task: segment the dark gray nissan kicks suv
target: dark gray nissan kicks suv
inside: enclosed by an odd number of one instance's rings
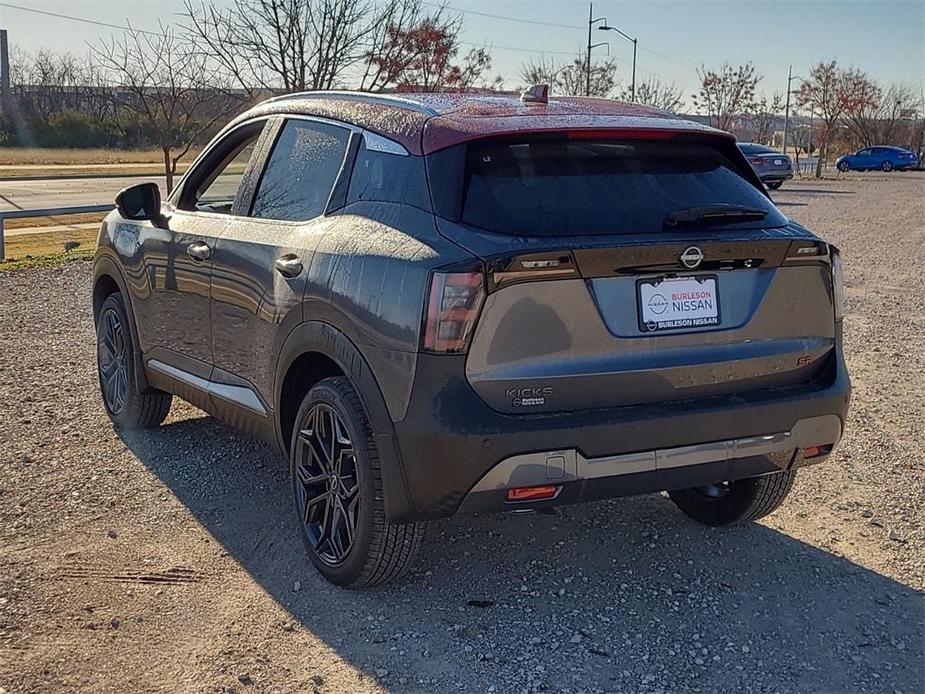
[[[443,95],[383,96],[332,92],[300,94],[269,100],[234,120],[212,141],[164,203],[153,183],[125,189],[102,227],[94,266],[93,305],[98,334],[99,377],[105,407],[118,428],[158,426],[176,395],[246,431],[270,441],[289,457],[298,529],[311,559],[325,577],[341,585],[370,585],[395,578],[408,568],[422,540],[423,522],[460,511],[523,510],[665,489],[684,513],[713,526],[753,520],[774,510],[790,490],[797,467],[824,459],[841,437],[851,389],[842,353],[842,266],[836,249],[780,214],[730,135],[644,107],[597,99]]]

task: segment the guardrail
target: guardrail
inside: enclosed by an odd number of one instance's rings
[[[5,260],[5,249],[4,224],[6,219],[16,219],[40,217],[51,217],[67,215],[106,212],[114,208],[114,204],[87,205],[67,207],[32,209],[0,210],[0,261]]]

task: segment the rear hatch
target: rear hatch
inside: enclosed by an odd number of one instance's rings
[[[778,172],[785,172],[791,170],[791,161],[789,157],[780,153],[765,153],[761,154],[752,154],[748,155],[748,160],[760,175],[767,173]]]
[[[499,412],[524,414],[655,403],[790,386],[814,379],[834,347],[835,329],[827,246],[803,228],[789,222],[771,203],[735,143],[723,137],[662,132],[594,132],[582,131],[478,140],[429,155],[428,167],[440,232],[484,261],[487,294],[471,338],[466,365],[467,380],[484,401]]]

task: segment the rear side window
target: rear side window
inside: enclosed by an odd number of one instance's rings
[[[469,142],[466,149],[459,218],[462,222],[493,231],[523,236],[598,235],[662,232],[667,214],[690,207],[725,203],[760,208],[768,213],[758,226],[778,226],[787,222],[765,195],[740,174],[738,166],[705,138],[622,140],[550,137],[525,140],[500,139]]]
[[[408,204],[429,211],[430,207],[423,158],[407,154],[400,154],[367,148],[364,138],[356,157],[352,172],[348,193],[347,202],[370,201],[400,203]]]
[[[349,134],[346,129],[331,125],[312,121],[289,120],[285,124],[274,146],[257,189],[251,212],[252,217],[292,221],[309,220],[322,214],[344,160]]]

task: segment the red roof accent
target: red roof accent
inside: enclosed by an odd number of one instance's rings
[[[481,137],[529,132],[546,132],[562,130],[653,130],[700,133],[731,136],[727,133],[683,119],[662,110],[640,105],[605,99],[581,97],[552,97],[547,104],[525,104],[516,96],[491,94],[448,93],[444,94],[426,93],[376,94],[356,92],[311,92],[280,97],[263,102],[238,118],[234,122],[265,114],[287,114],[314,115],[353,124],[399,142],[412,154],[421,155]]]

